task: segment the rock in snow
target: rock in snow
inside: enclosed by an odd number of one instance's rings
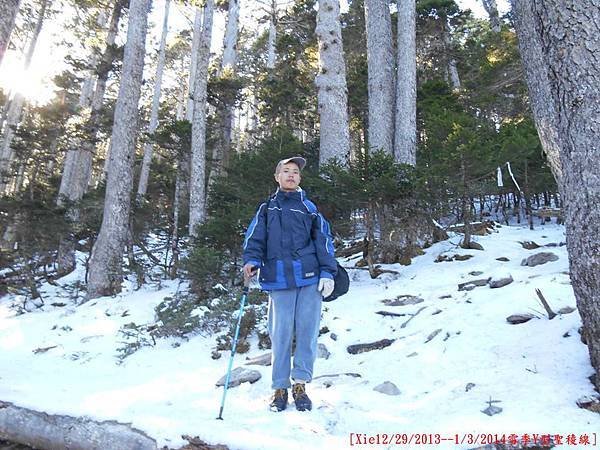
[[[318,343],[317,352],[317,358],[328,359],[330,359],[329,358],[331,354],[325,345],[321,343]]]
[[[388,339],[384,339],[372,343],[362,344],[357,344],[348,346],[347,349],[348,353],[353,354],[357,354],[374,350],[382,349],[391,345],[395,341]]]
[[[385,382],[373,388],[373,390],[387,395],[396,396],[401,394],[401,392],[395,384],[389,381],[385,381]]]
[[[245,364],[246,365],[253,365],[270,366],[271,364],[271,352],[249,359],[248,360]]]
[[[544,264],[548,262],[556,261],[560,258],[557,255],[551,252],[541,252],[522,260],[521,265],[524,266],[534,267],[535,266]]]
[[[381,301],[388,306],[403,306],[419,304],[425,301],[421,298],[416,296],[410,295],[399,295],[393,300],[385,300]]]
[[[511,275],[509,274],[508,276],[496,277],[498,278],[492,277],[489,282],[490,288],[500,288],[505,286],[513,282],[514,281]]]
[[[512,315],[507,317],[506,319],[508,323],[513,324],[519,324],[524,323],[534,318],[534,316],[530,314],[514,314]]]
[[[257,381],[261,378],[261,374],[256,370],[251,370],[239,367],[231,371],[229,383],[229,388],[237,386],[245,382],[253,383]],[[224,386],[226,377],[225,374],[222,378],[217,381],[216,386]]]

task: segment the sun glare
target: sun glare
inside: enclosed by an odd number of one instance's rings
[[[55,86],[49,78],[47,72],[35,66],[30,67],[26,72],[23,67],[22,62],[10,57],[7,53],[0,67],[0,87],[6,92],[14,93],[18,92],[31,102],[38,104],[46,104],[54,95]]]

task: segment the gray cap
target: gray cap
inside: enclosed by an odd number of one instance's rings
[[[275,173],[277,174],[280,170],[282,166],[288,163],[293,162],[298,165],[299,169],[301,170],[305,167],[306,163],[306,161],[303,157],[297,156],[293,157],[292,157],[279,161],[276,167]]]

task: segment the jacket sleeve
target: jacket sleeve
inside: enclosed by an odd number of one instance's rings
[[[267,207],[266,203],[262,203],[259,207],[246,232],[243,248],[243,259],[244,265],[250,263],[257,267],[261,267],[265,258],[266,252],[266,237],[265,208]]]
[[[319,262],[320,270],[320,278],[328,278],[333,279],[337,272],[337,262],[334,255],[333,239],[329,224],[322,214],[317,211],[315,219],[313,222],[313,238],[316,248],[316,254]]]

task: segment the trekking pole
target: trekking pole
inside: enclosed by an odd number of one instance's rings
[[[225,401],[228,388],[231,371],[236,349],[237,343],[243,311],[246,299],[249,292],[249,285],[250,279],[245,277],[244,278],[244,287],[242,292],[242,296],[240,302],[240,307],[238,315],[238,319],[233,341],[232,349],[227,372],[225,381],[223,395],[219,415],[217,418],[219,420],[223,420],[222,415],[224,408]]]

